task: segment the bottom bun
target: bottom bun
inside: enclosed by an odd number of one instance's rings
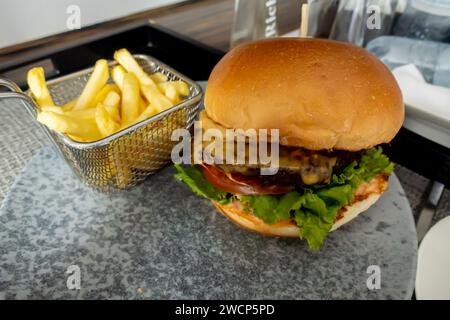
[[[267,224],[262,220],[249,212],[244,211],[244,206],[239,201],[235,201],[231,204],[223,205],[213,201],[216,208],[231,220],[240,226],[252,231],[271,236],[286,237],[299,237],[299,229],[294,220],[285,220],[271,225]],[[374,178],[368,183],[361,185],[356,191],[352,204],[344,207],[339,211],[338,216],[331,230],[333,231],[357,217],[361,213],[365,211],[375,203],[388,186],[387,176],[381,175]]]

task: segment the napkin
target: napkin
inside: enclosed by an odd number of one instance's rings
[[[425,80],[419,69],[413,64],[408,64],[395,68],[392,71],[401,89],[406,107],[413,110],[409,111],[418,111],[422,113],[426,113],[439,118],[444,121],[450,126],[450,88],[429,84]]]

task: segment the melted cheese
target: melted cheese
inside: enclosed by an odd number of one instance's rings
[[[290,173],[299,174],[304,184],[311,185],[319,183],[328,182],[331,177],[333,167],[336,163],[336,157],[329,157],[316,153],[311,154],[297,150],[298,152],[293,151],[284,146],[280,146],[279,151],[279,169],[290,172]],[[235,152],[237,149],[236,145],[224,143],[223,145],[222,156],[216,155],[212,153],[216,163],[226,174],[235,173],[246,174],[248,170],[263,167],[267,167],[270,165],[261,165],[257,163],[250,163],[249,159],[250,149],[250,144],[245,144],[245,164],[237,164],[234,158],[235,164],[219,164],[221,163],[225,163],[226,157],[226,148],[233,147]],[[205,148],[210,142],[203,142],[203,148]]]

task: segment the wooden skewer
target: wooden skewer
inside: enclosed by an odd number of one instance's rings
[[[300,33],[300,37],[305,38],[307,37],[308,31],[308,27],[309,9],[309,5],[306,3],[302,5],[301,12],[301,20]]]

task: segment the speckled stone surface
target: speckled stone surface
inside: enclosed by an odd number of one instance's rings
[[[331,234],[321,252],[312,252],[300,240],[269,238],[251,233],[237,227],[215,211],[210,203],[192,194],[188,188],[172,178],[174,168],[168,167],[130,191],[112,195],[104,195],[93,192],[78,181],[67,166],[50,147],[46,147],[32,159],[10,191],[0,211],[0,298],[104,298],[117,299],[150,298],[301,299],[362,299],[411,298],[415,273],[417,243],[411,210],[397,178],[392,177],[389,190],[374,207],[348,225]],[[81,290],[68,290],[66,284],[68,266],[76,264],[81,268]],[[370,291],[366,285],[368,265],[379,265],[381,269],[381,289]]]

